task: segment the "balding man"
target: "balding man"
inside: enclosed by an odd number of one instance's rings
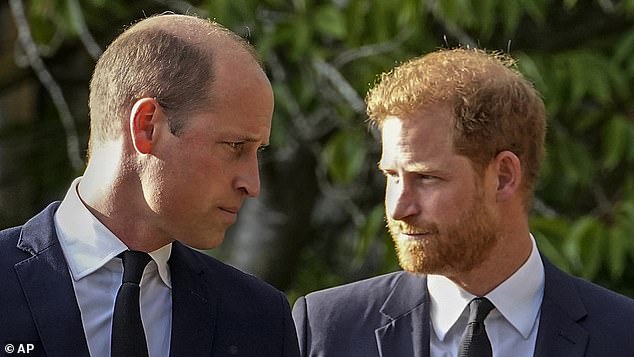
[[[219,24],[191,16],[163,15],[142,20],[115,39],[98,61],[90,85],[91,130],[88,165],[82,177],[75,179],[63,201],[52,204],[23,225],[0,232],[0,341],[6,350],[28,350],[33,355],[60,356],[298,356],[299,350],[287,299],[281,292],[255,278],[190,248],[211,249],[222,243],[226,229],[235,222],[243,201],[260,193],[257,151],[268,144],[273,110],[272,88],[249,44]]]

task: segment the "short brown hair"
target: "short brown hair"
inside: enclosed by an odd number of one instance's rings
[[[166,112],[171,133],[178,135],[186,122],[188,114],[211,104],[211,95],[210,88],[214,81],[213,60],[213,53],[205,38],[200,39],[193,36],[183,36],[160,26],[143,24],[149,20],[156,20],[173,23],[177,27],[183,25],[203,35],[218,33],[237,42],[255,57],[255,52],[246,41],[220,24],[192,16],[176,15],[166,18],[161,14],[141,21],[128,29],[112,42],[97,62],[90,84],[90,94],[89,103],[91,122],[91,142],[119,137],[125,128],[132,105],[140,98],[154,97]]]
[[[515,62],[510,56],[495,52],[490,53],[479,49],[456,48],[440,50],[411,60],[381,75],[379,82],[369,91],[366,99],[368,115],[371,123],[380,127],[387,116],[405,117],[425,106],[436,103],[447,103],[454,108],[454,146],[456,153],[469,158],[477,171],[481,172],[500,151],[509,150],[518,156],[522,166],[526,209],[530,203],[544,153],[544,142],[546,127],[546,116],[543,101],[533,85],[515,69]]]

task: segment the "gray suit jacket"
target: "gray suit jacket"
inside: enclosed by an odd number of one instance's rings
[[[169,262],[172,284],[172,317],[171,356],[210,356],[295,357],[299,355],[294,327],[286,297],[279,291],[254,277],[222,263],[175,241]],[[67,264],[55,232],[52,216],[59,203],[54,203],[23,226],[0,231],[0,346],[33,344],[35,348],[28,356],[88,356],[89,354],[80,314]]]
[[[293,310],[302,356],[321,357],[429,357],[429,301],[426,278],[403,272],[396,272],[366,280],[309,294],[297,300]],[[625,297],[588,282],[564,273],[542,258],[545,266],[545,288],[541,311],[539,328],[534,355],[540,357],[588,357],[592,356],[627,357],[634,356],[634,300]]]

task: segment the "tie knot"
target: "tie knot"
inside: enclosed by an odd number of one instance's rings
[[[469,307],[470,311],[468,323],[474,323],[472,322],[482,323],[490,312],[495,306],[486,298],[481,297],[479,298],[475,298],[469,303]]]
[[[119,255],[123,262],[123,268],[124,270],[122,283],[129,282],[139,285],[145,267],[152,258],[145,252],[127,250]]]

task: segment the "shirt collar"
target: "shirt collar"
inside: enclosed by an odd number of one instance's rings
[[[535,241],[531,234],[532,246],[532,251],[526,262],[511,276],[488,294],[487,298],[492,301],[498,311],[524,338],[528,338],[531,330],[536,322],[543,296],[544,286],[544,270],[542,261],[537,249]],[[446,277],[438,275],[428,275],[428,287],[431,302],[430,315],[434,331],[440,340],[444,340],[445,336],[458,320],[469,303],[475,296],[464,290]]]
[[[171,289],[171,276],[168,264],[168,261],[171,255],[172,243],[170,243],[156,250],[149,253],[149,254],[153,260],[157,265],[159,274],[163,282]]]
[[[55,228],[73,279],[77,281],[96,271],[122,252],[129,248],[121,241],[89,211],[80,198],[77,190],[81,177],[75,179],[54,216]],[[171,289],[171,278],[167,262],[171,254],[171,243],[149,253],[156,265],[162,281]]]

